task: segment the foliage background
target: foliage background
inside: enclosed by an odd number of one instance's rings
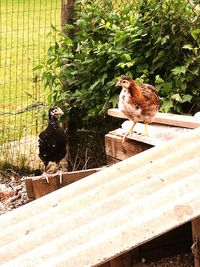
[[[200,43],[200,23],[199,16],[200,6],[198,2],[186,0],[181,1],[175,0],[155,1],[147,0],[135,1],[118,9],[115,2],[104,0],[98,5],[91,1],[79,2],[76,6],[76,17],[74,17],[74,24],[65,25],[65,34],[54,28],[54,32],[61,37],[48,50],[48,56],[45,62],[35,69],[42,69],[42,78],[46,87],[50,88],[49,102],[62,106],[65,111],[69,137],[73,137],[70,142],[73,146],[72,152],[76,153],[80,146],[86,151],[89,144],[91,158],[99,158],[99,162],[104,162],[103,144],[98,146],[98,140],[104,140],[104,134],[121,123],[106,116],[107,108],[117,107],[119,91],[115,86],[117,79],[122,75],[130,75],[139,83],[143,82],[155,85],[158,89],[162,104],[161,111],[185,114],[193,114],[200,109],[199,75],[200,59],[199,49]],[[93,146],[93,142],[80,142],[77,135],[80,131],[90,133],[97,144]],[[97,139],[96,133],[100,134]]]
[[[185,114],[193,114],[200,109],[199,75],[200,57],[199,51],[200,41],[200,6],[197,2],[186,0],[181,1],[174,0],[158,1],[142,0],[116,10],[112,2],[103,0],[99,6],[89,1],[85,1],[77,6],[76,13],[78,17],[73,25],[66,25],[66,29],[70,30],[75,27],[76,31],[73,40],[60,32],[60,40],[48,49],[48,58],[45,64],[38,67],[43,67],[43,79],[46,85],[51,88],[51,101],[55,102],[64,106],[70,120],[76,113],[80,127],[80,121],[85,126],[105,115],[108,108],[117,106],[119,92],[114,86],[118,77],[124,74],[133,76],[139,82],[146,82],[156,85],[162,102],[161,111]]]

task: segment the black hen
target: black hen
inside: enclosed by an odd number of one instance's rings
[[[47,167],[49,162],[55,162],[57,165],[64,158],[67,152],[67,136],[64,129],[63,128],[59,126],[59,118],[64,114],[61,108],[55,106],[55,107],[50,108],[49,113],[48,125],[46,129],[42,132],[39,135],[39,156],[42,161],[43,161],[45,168],[45,175],[48,182],[48,177],[46,174]],[[62,182],[62,177],[60,174],[60,182]]]

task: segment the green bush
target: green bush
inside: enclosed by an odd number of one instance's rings
[[[191,1],[168,0],[162,1],[143,0],[133,6],[122,8],[118,13],[110,1],[103,1],[101,6],[86,1],[82,4],[77,5],[78,20],[72,25],[66,25],[66,30],[75,29],[75,34],[73,39],[60,32],[60,40],[48,49],[48,57],[45,63],[35,68],[42,68],[42,77],[46,85],[52,89],[48,100],[63,106],[69,117],[77,116],[85,125],[98,120],[105,115],[108,108],[117,106],[119,91],[115,86],[117,78],[122,75],[130,75],[139,82],[150,83],[156,85],[162,102],[161,111],[180,113],[194,113],[200,109],[199,76],[200,57],[199,53],[200,37],[200,22],[198,18],[199,6]]]

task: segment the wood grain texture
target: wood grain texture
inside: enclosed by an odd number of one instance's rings
[[[127,139],[127,141],[123,143],[122,142],[122,136],[120,136],[116,135],[116,131],[113,131],[108,134],[105,135],[105,145],[106,155],[113,158],[113,159],[122,160],[126,159],[132,156],[142,152],[152,147],[153,146],[144,143],[138,142],[134,140]]]
[[[194,267],[200,267],[200,217],[197,218],[193,220],[192,221],[192,228],[193,238],[193,242],[192,251],[194,255]]]
[[[70,172],[63,172],[62,175],[62,184],[60,184],[60,176],[57,174],[50,174],[48,175],[49,183],[47,183],[45,176],[41,175],[43,176],[26,177],[25,180],[27,192],[29,199],[36,199],[41,197],[58,189],[77,181],[86,177],[101,170],[106,167],[101,167],[103,168],[97,168],[85,170]]]
[[[158,112],[155,117],[153,121],[155,123],[167,125],[182,127],[187,128],[195,128],[200,127],[200,122],[198,119],[191,116],[180,115],[168,113],[164,113]],[[114,108],[108,110],[108,115],[115,117],[126,119],[128,118],[118,109]]]

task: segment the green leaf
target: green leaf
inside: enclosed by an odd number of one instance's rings
[[[164,80],[158,75],[156,75],[155,78],[155,83],[158,84],[163,84],[164,82]]]
[[[192,96],[188,94],[184,95],[182,97],[182,103],[186,102],[190,102],[192,100]]]
[[[161,43],[161,45],[164,45],[167,41],[168,40],[170,39],[169,35],[166,35],[166,36],[162,38]]]
[[[183,46],[184,49],[193,50],[193,48],[191,44],[187,44]]]
[[[165,57],[165,53],[162,49],[161,51],[159,51],[156,57],[153,61],[153,63],[155,63],[159,61],[164,57]]]
[[[48,59],[47,62],[48,65],[52,64],[56,59],[55,57],[52,57]]]
[[[120,95],[116,94],[110,98],[109,102],[113,104],[112,105],[113,107],[117,107],[119,100],[119,96]]]
[[[77,19],[77,24],[79,27],[83,29],[84,28],[87,26],[87,22],[83,19],[79,19],[78,21]]]
[[[162,39],[162,38],[163,37],[159,36],[156,41],[155,44],[160,43]]]
[[[180,93],[179,95],[178,93],[173,95],[170,97],[178,102],[182,102],[182,96],[181,98]]]
[[[161,107],[161,111],[164,112],[169,112],[170,110],[173,106],[173,102],[169,99],[165,98],[161,98],[162,103]]]
[[[125,62],[130,61],[131,61],[131,56],[127,53],[123,53],[125,54],[122,54],[120,58]]]
[[[107,27],[105,28],[109,28],[111,24],[109,21],[108,21],[105,26]]]
[[[66,24],[63,28],[66,30],[71,30],[75,28],[75,26],[71,24]]]
[[[32,69],[33,71],[41,69],[45,66],[42,64],[40,64],[36,66]]]
[[[123,68],[128,67],[129,68],[133,66],[134,64],[134,62],[127,62],[125,63],[121,62],[117,64],[117,66],[123,69]]]
[[[177,66],[176,68],[172,69],[173,76],[174,75],[176,75],[185,74],[187,70],[186,66]]]
[[[200,37],[199,39],[200,33],[200,28],[198,27],[195,28],[191,30],[191,34],[194,39],[194,41],[195,39],[198,44],[199,46],[200,44]]]

